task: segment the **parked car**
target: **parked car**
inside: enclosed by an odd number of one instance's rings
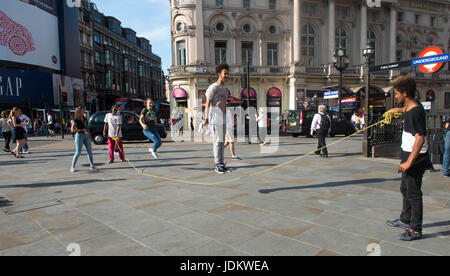
[[[0,45],[7,47],[16,55],[20,56],[24,56],[28,52],[34,51],[35,49],[31,32],[23,26],[13,20],[0,10]]]
[[[294,138],[301,135],[311,137],[310,133],[311,131],[311,126],[314,116],[318,112],[315,110],[306,110],[300,111],[292,110],[288,112],[288,119],[286,128],[286,132],[292,134]],[[331,136],[339,135],[343,135],[348,136],[355,133],[356,130],[352,123],[344,116],[335,111],[328,111],[327,113],[330,117],[332,121],[331,126],[332,131]]]
[[[143,133],[143,128],[139,122],[139,118],[137,114],[131,112],[123,111],[121,112],[122,122],[122,129],[123,139],[126,141],[138,141],[149,140]],[[94,114],[90,119],[88,127],[89,134],[95,144],[99,145],[107,143],[107,138],[103,136],[104,120],[106,115],[110,111],[102,111]],[[163,139],[167,137],[167,134],[163,125],[159,124],[155,124],[155,128],[157,128],[158,132]]]

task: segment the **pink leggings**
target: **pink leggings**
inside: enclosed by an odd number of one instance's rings
[[[108,138],[108,147],[109,157],[110,161],[114,161],[114,151],[116,144],[116,143],[112,138]],[[119,154],[120,159],[123,160],[125,159],[123,147],[123,138],[119,138],[118,144]]]

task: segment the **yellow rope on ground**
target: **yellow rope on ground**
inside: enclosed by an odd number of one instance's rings
[[[264,170],[258,172],[235,178],[228,180],[216,182],[206,183],[169,178],[150,174],[146,174],[139,170],[131,161],[126,158],[125,159],[140,175],[157,179],[185,184],[194,185],[209,186],[213,186],[235,182],[241,180],[245,178],[252,177],[274,170],[282,167],[313,154],[318,151],[327,148],[351,138],[361,133],[374,127],[379,125],[383,126],[391,124],[394,118],[399,118],[403,115],[400,113],[392,113],[386,112],[383,116],[384,119],[377,123],[358,131],[353,134],[338,140],[324,147],[317,149],[288,161]],[[121,150],[118,146],[118,139],[113,139],[117,137],[115,137],[112,139],[116,142],[116,146]]]

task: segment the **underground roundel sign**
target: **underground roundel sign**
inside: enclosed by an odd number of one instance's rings
[[[427,73],[433,73],[438,71],[442,67],[444,63],[443,62],[439,62],[437,63],[433,63],[419,66],[419,68],[422,72]],[[436,47],[428,47],[420,54],[419,58],[422,58],[432,56],[440,55],[444,54],[442,50],[440,48]]]

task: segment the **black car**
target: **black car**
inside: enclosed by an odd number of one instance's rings
[[[137,114],[131,112],[123,111],[121,112],[122,122],[122,129],[123,139],[126,141],[138,141],[149,140],[143,133],[143,128],[139,122],[139,118]],[[94,114],[90,119],[88,127],[89,134],[95,144],[99,145],[107,143],[107,138],[103,136],[104,121],[106,114],[111,113],[108,111],[102,111]],[[155,127],[163,140],[167,135],[163,125],[159,124],[155,124]]]
[[[311,131],[311,126],[314,116],[314,115],[318,113],[316,110],[305,110],[301,111],[289,111],[290,114],[288,122],[289,126],[286,126],[286,130],[291,129],[290,133],[295,137],[302,135],[309,137],[311,137],[310,133]],[[339,135],[343,135],[348,136],[356,132],[354,125],[344,116],[335,111],[328,111],[327,113],[330,117],[332,121],[331,124],[331,136]]]

